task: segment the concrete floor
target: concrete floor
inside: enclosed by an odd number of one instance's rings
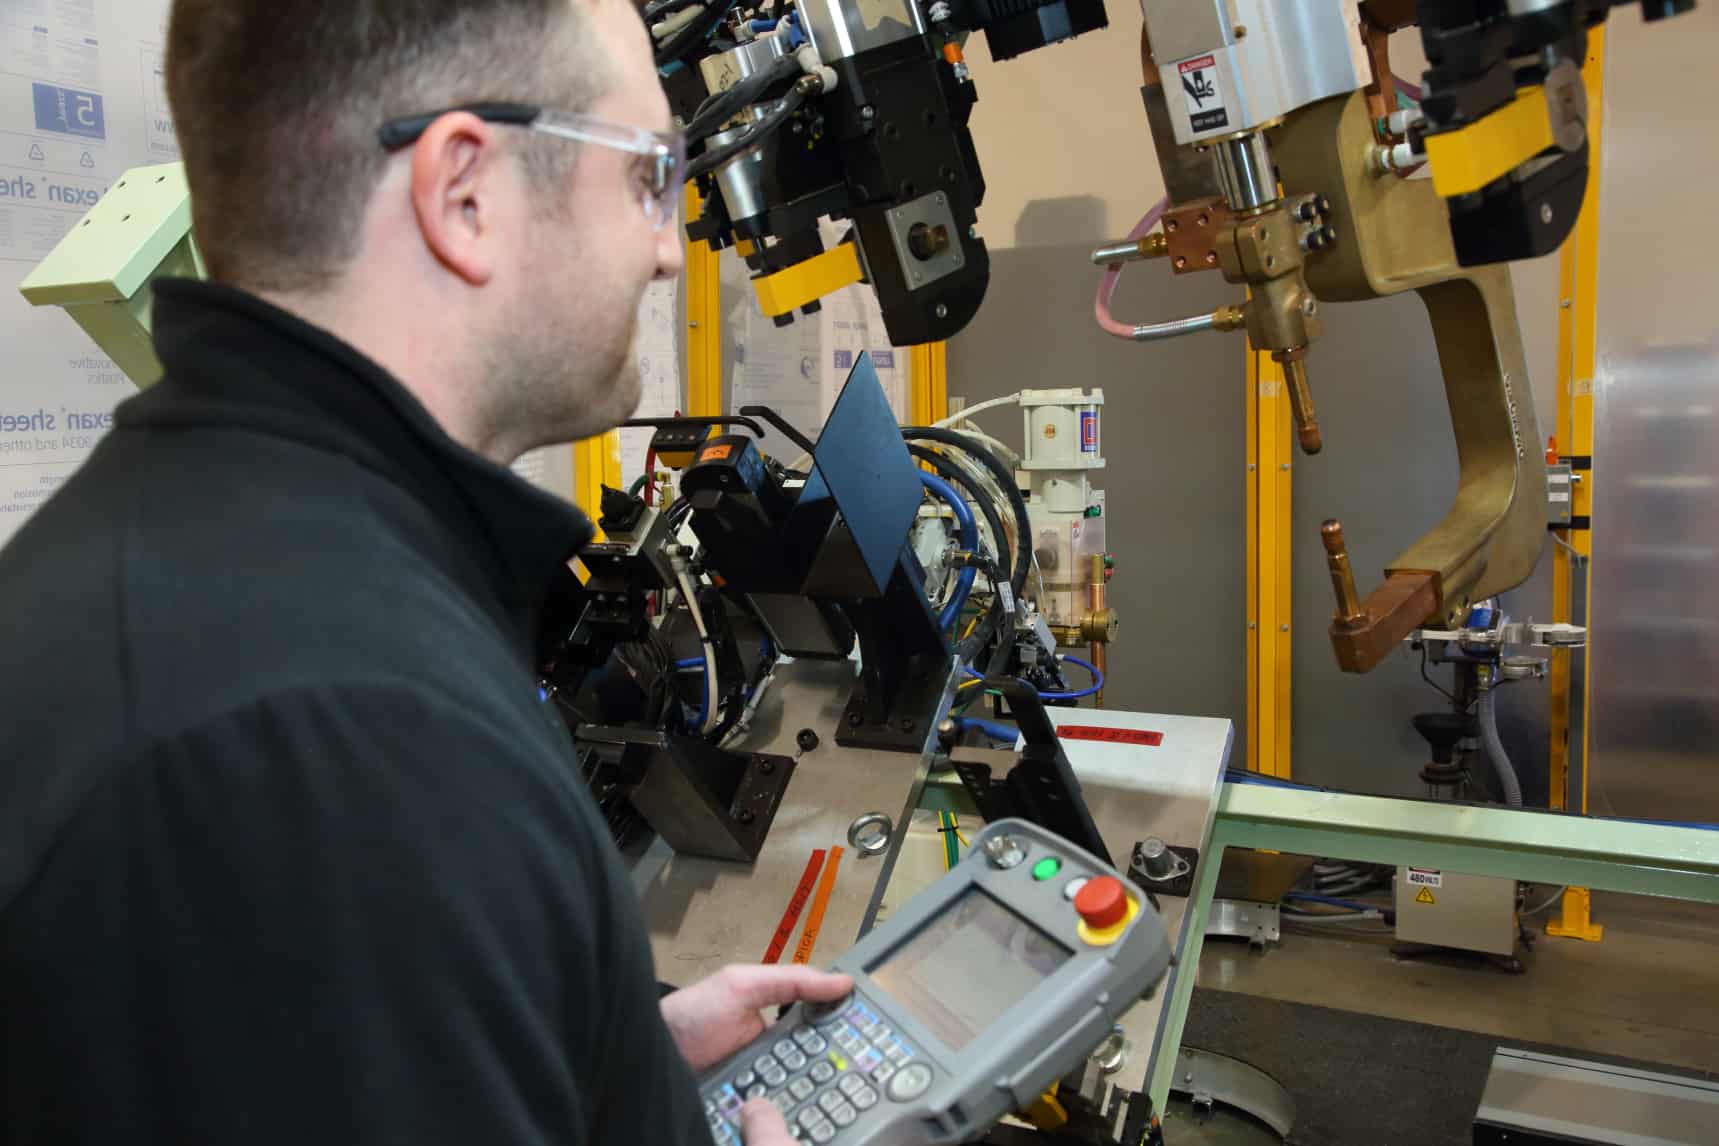
[[[1198,984],[1297,1003],[1313,1004],[1702,1070],[1719,1069],[1719,907],[1596,892],[1594,917],[1606,926],[1603,942],[1589,943],[1543,936],[1544,916],[1537,919],[1535,947],[1525,958],[1526,974],[1514,975],[1456,958],[1401,960],[1390,953],[1390,937],[1287,930],[1280,945],[1256,955],[1245,944],[1219,940],[1204,945]],[[1543,892],[1534,888],[1529,900],[1538,902]]]

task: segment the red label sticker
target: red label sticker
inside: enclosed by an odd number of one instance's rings
[[[811,897],[818,874],[824,863],[826,854],[825,849],[815,849],[812,853],[796,888],[761,961],[767,964],[774,964],[779,960],[807,902]]]
[[[1064,725],[1057,729],[1058,736],[1062,739],[1156,747],[1162,744],[1163,734],[1157,731],[1078,725]]]
[[[1182,61],[1178,65],[1178,72],[1184,74],[1202,69],[1210,69],[1215,67],[1215,58],[1210,54]]]
[[[841,846],[833,846],[830,850],[828,861],[820,877],[803,932],[792,959],[794,964],[808,964],[817,941],[843,853]]]

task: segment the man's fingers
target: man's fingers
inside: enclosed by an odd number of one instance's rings
[[[818,1002],[839,999],[853,989],[852,977],[818,970],[801,965],[776,966],[772,965],[736,965],[726,969],[736,992],[750,1006],[757,1009],[804,1000]]]
[[[764,1099],[753,1099],[744,1104],[741,1110],[741,1131],[745,1146],[799,1146],[790,1134],[782,1113],[773,1103]]]
[[[769,966],[765,964],[733,964],[722,969],[722,978],[726,978],[730,990],[748,1006],[759,1010],[804,999],[816,1003],[828,1002],[854,989],[853,977],[791,964],[785,967]]]

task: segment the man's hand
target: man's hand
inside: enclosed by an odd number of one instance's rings
[[[825,1002],[841,998],[854,988],[850,976],[829,973],[802,966],[732,965],[693,985],[664,997],[661,1004],[662,1015],[678,1050],[696,1074],[700,1073],[758,1037],[769,1025],[760,1010],[797,1001]]]
[[[781,1112],[773,1103],[765,1099],[753,1099],[741,1107],[741,1135],[744,1146],[799,1146],[798,1141],[791,1135]]]

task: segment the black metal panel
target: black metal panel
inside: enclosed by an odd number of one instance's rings
[[[697,738],[644,729],[582,726],[576,731],[576,746],[582,755],[596,753],[624,784],[631,784],[630,804],[678,854],[751,863],[760,851],[796,764],[792,757],[727,752]]]
[[[1001,692],[1010,703],[1018,727],[1026,742],[1015,764],[1003,780],[995,779],[988,765],[952,759],[955,770],[987,821],[1019,816],[1052,831],[1108,863],[1113,862],[1084,799],[1080,785],[1039,697],[1033,689],[1012,678],[991,678],[986,686]]]
[[[869,574],[873,597],[884,593],[923,498],[923,488],[869,354],[861,352],[819,437],[814,464],[815,472],[787,525],[792,534],[808,498],[820,497],[819,482],[840,509],[858,559]],[[822,594],[814,583],[806,586],[808,595],[850,595],[844,592]]]
[[[1562,156],[1523,180],[1512,176],[1501,179],[1477,193],[1450,199],[1448,207],[1455,248],[1460,265],[1475,266],[1537,257],[1555,251],[1574,228],[1586,189],[1588,174],[1588,149],[1585,143],[1578,151]]]

